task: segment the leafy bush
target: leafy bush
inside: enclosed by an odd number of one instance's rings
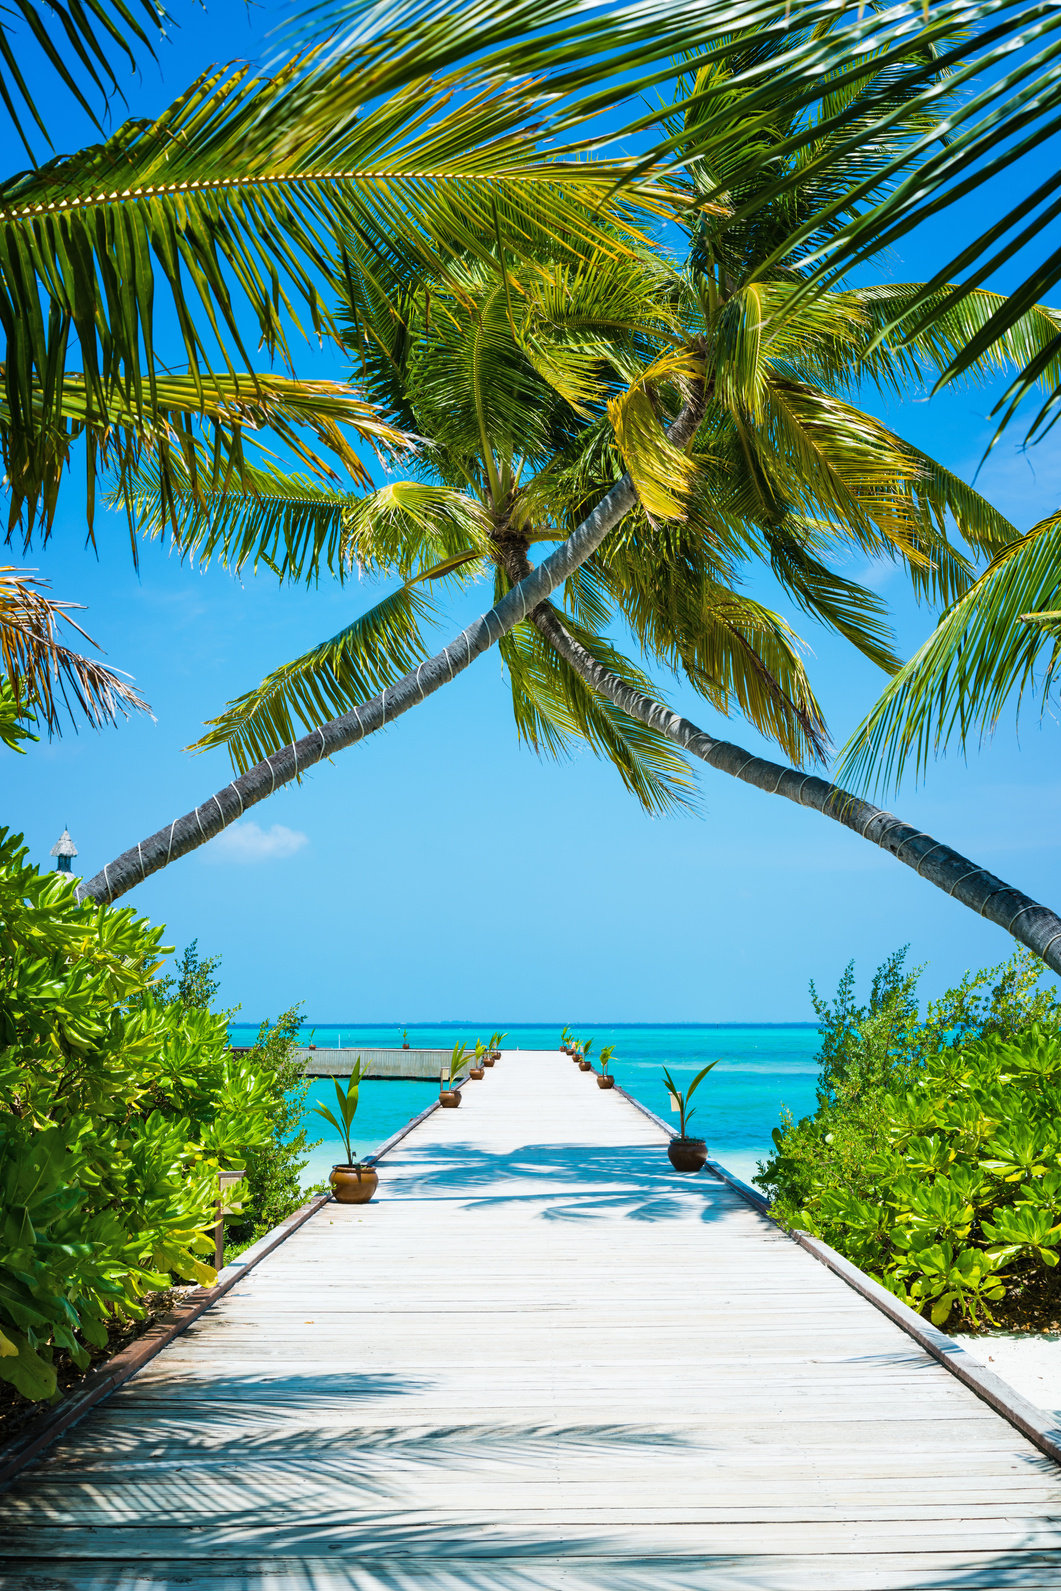
[[[255,1241],[300,1207],[311,1194],[327,1190],[325,1182],[303,1189],[300,1177],[307,1163],[307,1152],[322,1140],[309,1141],[303,1123],[309,1086],[300,1060],[294,1055],[301,1015],[297,1006],[282,1015],[275,1024],[262,1023],[248,1062],[268,1091],[271,1129],[267,1138],[247,1151],[243,1207],[240,1218],[226,1223],[226,1252],[235,1252]]]
[[[141,1316],[143,1294],[170,1286],[173,1277],[209,1284],[216,1274],[201,1256],[211,1255],[218,1165],[240,1167],[248,1147],[266,1142],[272,1128],[270,1087],[246,1060],[231,1056],[224,1016],[154,997],[154,977],[163,957],[161,933],[129,910],[77,903],[74,882],[57,873],[42,874],[29,865],[21,838],[0,828],[0,1182],[5,1194],[0,1227],[0,1376],[32,1400],[49,1397],[55,1389],[54,1351],[65,1348],[78,1365],[88,1363],[87,1345],[103,1346],[110,1318]]]
[[[773,1135],[776,1151],[755,1179],[773,1199],[773,1212],[784,1224],[817,1234],[939,1325],[952,1320],[972,1326],[1056,1313],[1061,1292],[1057,1272],[1061,1228],[1061,1004],[1038,985],[1043,964],[1023,950],[998,968],[969,975],[918,1018],[916,972],[905,973],[902,951],[878,969],[866,1006],[855,1006],[853,967],[848,967],[832,1006],[812,992],[822,1039],[817,1111],[797,1123],[788,1114]]]
[[[225,1220],[225,1253],[230,1256],[239,1253],[301,1207],[308,1197],[327,1188],[326,1182],[304,1189],[301,1180],[309,1150],[322,1140],[309,1141],[303,1125],[309,1084],[296,1054],[301,1011],[296,1006],[283,1014],[275,1024],[263,1023],[246,1063],[259,1079],[266,1094],[270,1133],[264,1142],[248,1148],[245,1157],[245,1177],[240,1189],[241,1215]],[[222,957],[199,957],[197,940],[192,940],[172,972],[156,980],[151,995],[158,1002],[178,1003],[186,1008],[209,1009],[217,994],[220,982],[214,976]],[[225,1014],[231,1020],[235,1009]]]

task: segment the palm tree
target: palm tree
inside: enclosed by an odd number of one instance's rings
[[[245,353],[255,335],[270,355],[288,355],[291,330],[335,331],[326,305],[347,262],[333,244],[338,230],[369,272],[397,246],[436,268],[490,224],[498,234],[525,200],[554,219],[556,237],[568,236],[579,201],[639,174],[627,159],[606,168],[543,161],[528,133],[579,129],[630,97],[634,71],[642,89],[672,76],[671,56],[685,49],[716,65],[748,55],[741,27],[754,27],[765,52],[743,72],[743,110],[772,136],[749,143],[750,170],[763,172],[776,153],[773,120],[779,98],[793,109],[783,147],[798,157],[827,125],[838,134],[830,153],[860,179],[851,151],[886,139],[896,107],[893,78],[922,106],[922,143],[890,146],[891,174],[903,180],[868,212],[848,205],[842,227],[822,230],[815,215],[804,214],[805,239],[827,253],[826,270],[965,190],[967,163],[1009,130],[1041,126],[1056,104],[1057,82],[1046,75],[1057,18],[1037,15],[1017,64],[997,74],[989,95],[946,110],[947,145],[938,142],[939,61],[965,73],[974,48],[989,71],[1006,62],[1015,22],[1003,17],[978,35],[967,10],[938,5],[913,31],[906,16],[871,14],[838,24],[829,6],[666,0],[585,19],[574,0],[532,6],[481,0],[472,13],[419,0],[382,9],[339,0],[310,13],[329,46],[301,54],[265,78],[241,69],[208,71],[153,122],[129,121],[99,145],[17,174],[0,185],[0,320],[5,336],[0,426],[13,517],[50,524],[64,465],[82,441],[90,517],[98,466],[141,467],[147,453],[165,474],[175,433],[184,449],[200,423],[227,478],[242,468],[243,431],[275,408]],[[117,86],[112,57],[148,50],[164,18],[153,0],[100,0],[87,9],[24,2],[18,12],[53,72],[88,111]],[[0,106],[28,147],[24,112],[46,136],[39,95],[22,79],[18,37],[0,21]],[[708,160],[729,117],[730,87],[693,74],[697,158]],[[153,327],[170,308],[189,367],[184,395],[163,395]],[[924,332],[953,295],[935,282],[898,305],[891,323]],[[815,100],[821,80],[831,78],[832,98],[814,127],[798,111]],[[1002,302],[977,334],[988,345],[1016,312]],[[783,178],[792,193],[804,182],[812,163],[797,158]],[[437,224],[439,190],[448,194],[446,227]],[[675,152],[670,134],[656,152],[664,160]],[[659,203],[659,195],[642,189],[637,203]],[[958,349],[943,375],[969,354]],[[519,219],[508,235],[518,249]]]
[[[104,142],[18,173],[0,185],[0,320],[6,343],[0,367],[0,441],[9,495],[9,528],[22,534],[24,549],[48,537],[70,463],[83,458],[89,538],[99,478],[122,484],[149,466],[158,476],[163,507],[177,483],[191,491],[247,478],[246,435],[296,456],[321,481],[368,480],[354,442],[385,449],[402,441],[340,382],[304,381],[254,369],[248,349],[257,341],[270,357],[291,358],[290,332],[339,335],[326,304],[351,264],[369,273],[396,248],[439,266],[464,237],[465,220],[497,232],[514,223],[529,202],[575,244],[579,228],[591,227],[586,199],[619,213],[628,203],[608,197],[620,168],[546,167],[528,135],[528,121],[540,115],[536,90],[520,83],[493,85],[466,68],[429,80],[407,60],[325,59],[319,50],[260,77],[244,67],[208,71],[153,121],[127,121]],[[22,9],[54,69],[89,110],[88,90],[114,86],[107,51],[149,42],[143,27],[119,0],[101,0],[86,12],[62,13],[66,36],[50,33],[31,2]],[[0,23],[0,103],[22,131],[16,100],[36,101],[21,78],[12,39]],[[48,673],[47,647],[30,658],[31,631],[4,642],[6,654],[25,666],[13,685],[20,698]],[[155,327],[169,312],[188,366],[182,375],[157,352]],[[434,197],[449,194],[447,224],[440,226]],[[148,22],[161,16],[147,0]],[[49,729],[59,723],[44,703]]]
[[[783,314],[799,280],[787,261],[769,284],[747,286],[759,247],[793,218],[761,205],[756,235],[695,222],[686,274],[593,261],[578,275],[539,259],[528,272],[487,273],[467,264],[458,290],[406,284],[406,315],[397,325],[389,308],[396,294],[353,283],[346,310],[362,376],[393,423],[431,436],[420,478],[362,500],[310,491],[296,476],[259,481],[254,496],[187,505],[183,545],[240,562],[260,552],[298,572],[316,572],[322,557],[341,570],[346,560],[403,574],[403,587],[337,637],[278,671],[216,721],[202,744],[227,743],[240,774],[227,791],[113,864],[87,890],[107,899],[210,832],[287,776],[374,728],[448,677],[459,643],[395,684],[385,678],[388,657],[396,675],[426,653],[418,631],[417,584],[492,563],[501,585],[515,588],[462,642],[480,647],[499,632],[512,680],[517,723],[538,748],[553,749],[579,734],[608,755],[647,806],[681,799],[681,775],[668,741],[760,787],[814,806],[863,833],[1036,945],[1056,918],[942,846],[819,779],[752,756],[677,719],[601,632],[616,608],[650,656],[676,666],[724,711],[733,702],[792,754],[817,749],[821,720],[796,654],[777,621],[732,588],[736,564],[766,557],[801,604],[886,666],[890,660],[882,615],[871,597],[830,570],[822,555],[850,544],[900,557],[924,589],[961,589],[970,572],[943,537],[938,523],[949,510],[969,538],[991,548],[1007,540],[1013,529],[970,489],[840,396],[852,377],[891,383],[910,373],[910,359],[873,348],[880,319],[909,288],[837,291],[796,321]],[[527,552],[532,541],[555,539],[627,462],[643,505],[568,578],[567,614],[533,599],[556,556],[531,575]],[[697,392],[698,436],[688,461],[667,444],[652,419],[652,404],[676,407],[682,378]],[[963,323],[953,315],[922,353],[939,357]],[[1051,317],[1033,313],[1020,328],[1025,339],[1052,335]],[[680,439],[696,418],[687,401],[677,421]],[[157,514],[150,489],[139,500],[147,521]],[[383,685],[381,697],[361,707],[366,687]],[[294,722],[319,726],[298,743]],[[736,131],[730,164],[741,171]]]

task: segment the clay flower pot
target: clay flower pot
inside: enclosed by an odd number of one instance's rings
[[[491,1064],[495,1061],[500,1060],[501,1056],[501,1050],[495,1050],[490,1053],[489,1060],[489,1064]]]
[[[707,1158],[707,1146],[704,1140],[692,1137],[681,1137],[675,1136],[669,1142],[667,1152],[671,1163],[675,1170],[682,1173],[696,1173],[702,1170]]]
[[[496,1056],[492,1054],[484,1057],[484,1066],[492,1068],[495,1064]]]
[[[614,1078],[610,1075],[599,1075],[597,1078],[597,1086],[602,1089],[610,1089],[614,1087]]]
[[[477,1081],[483,1079],[485,1075],[484,1067],[474,1067],[469,1070],[469,1077]]]
[[[593,1070],[592,1063],[587,1060],[579,1060],[579,1069],[583,1072],[588,1072]]]
[[[373,1168],[347,1165],[334,1165],[329,1180],[334,1198],[337,1202],[347,1204],[364,1204],[371,1200],[378,1186],[378,1174]]]
[[[440,1091],[440,1103],[443,1108],[456,1108],[460,1106],[461,1102],[461,1096],[459,1091],[455,1090],[446,1090],[444,1089]]]

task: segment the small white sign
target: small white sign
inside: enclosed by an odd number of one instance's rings
[[[671,1094],[670,1099],[670,1108],[673,1113],[679,1113],[679,1103],[675,1096]]]

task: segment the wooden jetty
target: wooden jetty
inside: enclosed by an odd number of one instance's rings
[[[355,1046],[333,1047],[304,1046],[291,1049],[293,1057],[301,1062],[305,1075],[312,1078],[331,1077],[349,1078],[355,1060],[360,1059],[364,1076],[380,1080],[437,1080],[442,1068],[448,1069],[452,1049],[386,1049]],[[236,1055],[251,1054],[250,1046],[232,1047]]]
[[[378,1202],[359,1208],[327,1204],[118,1391],[57,1443],[0,1497],[0,1584],[8,1591],[759,1591],[1055,1591],[1061,1583],[1061,1469],[896,1324],[715,1177],[672,1174],[659,1125],[556,1053],[506,1054],[484,1081],[467,1083],[461,1109],[431,1113],[384,1161]]]

